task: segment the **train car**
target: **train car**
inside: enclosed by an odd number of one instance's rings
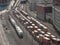
[[[28,15],[28,13],[22,10],[20,12],[25,16],[27,17]]]
[[[23,38],[23,32],[21,28],[17,25],[14,19],[10,16],[9,19],[10,22],[14,28],[19,38]]]
[[[31,19],[37,23],[41,29],[42,29],[47,32],[48,30],[48,28],[44,25],[42,24],[34,18],[32,16]]]
[[[13,26],[17,24],[16,23],[14,19],[10,16],[9,15],[9,20]]]
[[[15,29],[17,33],[17,35],[20,37],[18,38],[23,38],[23,32],[21,28],[17,25],[15,25]]]

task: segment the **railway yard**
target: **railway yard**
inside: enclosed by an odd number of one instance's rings
[[[57,34],[56,36],[53,32],[53,35],[51,32],[53,31],[50,32],[48,27],[40,22],[39,20],[31,16],[28,16],[30,15],[23,10],[14,10],[12,11],[11,11],[8,13],[1,16],[1,18],[0,18],[3,30],[7,39],[6,41],[7,42],[3,41],[8,44],[7,45],[60,45],[60,36]],[[23,34],[21,33],[19,32],[23,32]],[[21,36],[22,35],[22,37],[18,37]],[[7,44],[3,44],[5,45]],[[3,40],[4,40],[4,39],[3,38]],[[2,45],[2,44],[1,43],[1,45]]]
[[[58,9],[59,7],[54,5],[54,1],[50,0],[45,0],[47,1],[41,0],[2,0],[4,1],[1,0],[0,3],[0,45],[60,45],[60,31],[59,33],[60,29],[60,24],[59,26],[60,22],[59,24],[60,19],[59,14],[60,16],[60,10]],[[60,3],[56,4],[56,5],[60,5],[58,4]],[[53,5],[52,3],[53,1]],[[56,1],[55,3],[57,3]],[[4,8],[5,7],[7,8]]]

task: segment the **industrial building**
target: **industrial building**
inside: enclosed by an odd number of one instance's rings
[[[10,3],[11,0],[0,0],[0,10],[2,10],[6,9],[6,8]]]
[[[57,31],[60,32],[60,28],[59,23],[60,25],[59,21],[60,23],[60,12],[59,8],[60,6],[54,6],[53,11],[53,24]]]

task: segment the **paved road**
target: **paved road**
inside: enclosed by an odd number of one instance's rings
[[[0,45],[9,45],[9,42],[6,36],[1,23],[1,18],[0,21]]]

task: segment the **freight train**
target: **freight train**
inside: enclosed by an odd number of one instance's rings
[[[34,18],[35,18],[31,17],[29,15],[30,19],[29,18],[27,18],[29,16],[25,17],[25,15],[21,14],[19,16],[21,16],[26,20],[23,21],[22,19],[21,22],[23,22],[23,24],[27,31],[29,31],[29,32],[33,37],[39,43],[39,45],[57,45],[57,44],[60,45],[60,39],[55,37],[57,37],[52,34],[48,31],[48,27],[47,27],[42,24]],[[43,27],[43,29],[38,27],[39,24],[41,27]],[[18,11],[18,13],[22,13]],[[32,23],[30,23],[31,21]],[[35,25],[38,24],[38,25]],[[21,19],[21,18],[20,18]],[[44,30],[43,30],[44,29]]]

